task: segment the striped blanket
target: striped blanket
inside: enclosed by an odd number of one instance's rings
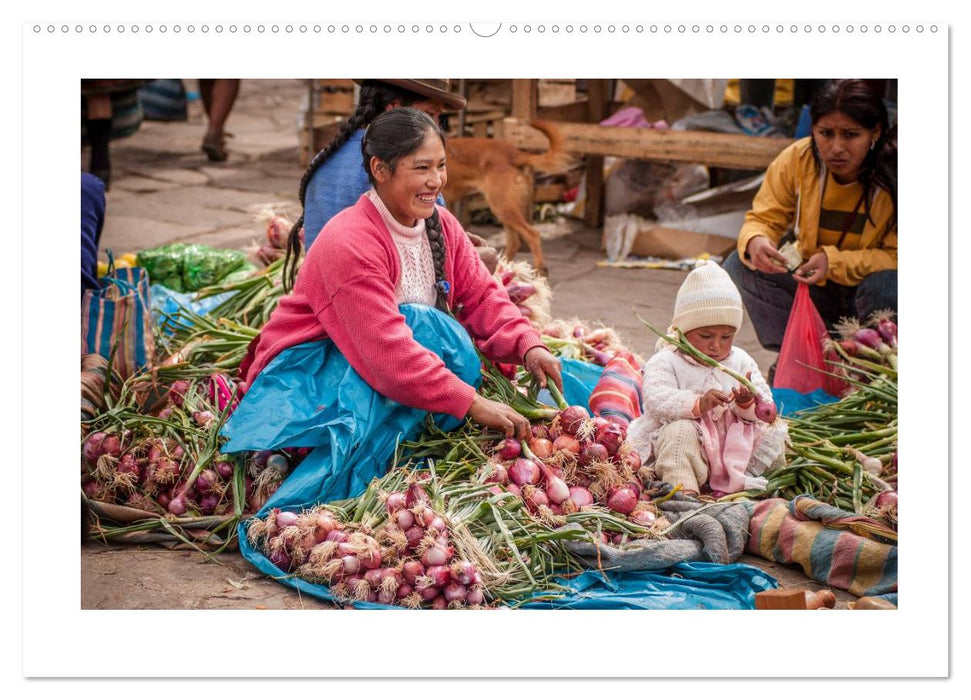
[[[642,376],[639,364],[632,354],[621,350],[607,364],[589,399],[589,407],[594,415],[610,418],[616,422],[626,425],[642,413],[641,408],[642,404],[641,389]]]
[[[748,503],[751,513],[747,552],[778,563],[800,565],[807,576],[820,583],[847,591],[858,596],[870,596],[897,593],[897,560],[896,533],[879,522],[844,511],[806,496],[800,496],[790,502],[780,498]]]

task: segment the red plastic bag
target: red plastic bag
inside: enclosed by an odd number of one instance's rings
[[[824,372],[834,372],[835,368],[829,363],[823,349],[824,342],[829,338],[825,323],[812,302],[808,285],[798,284],[793,304],[791,309],[775,371],[773,386],[806,393],[821,389],[832,396],[842,396],[848,385],[843,381]]]

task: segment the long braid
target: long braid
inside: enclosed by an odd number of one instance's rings
[[[450,287],[449,283],[445,278],[444,272],[446,253],[445,242],[437,209],[425,221],[426,234],[430,245],[434,264],[436,299],[436,308],[448,314],[449,309],[447,300]]]
[[[344,123],[338,132],[325,148],[316,154],[303,174],[299,187],[298,194],[302,209],[306,209],[306,191],[312,178],[324,163],[344,145],[356,131],[367,126],[379,114],[387,109],[388,105],[397,100],[406,105],[424,98],[404,90],[383,84],[374,84],[366,81],[361,87],[358,105],[354,112]],[[283,290],[288,293],[292,291],[296,276],[298,260],[302,249],[299,233],[304,224],[305,216],[303,211],[289,232],[283,268]]]

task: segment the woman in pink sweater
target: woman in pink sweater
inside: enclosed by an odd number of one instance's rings
[[[418,109],[400,108],[383,113],[370,124],[362,143],[363,162],[373,188],[347,209],[330,220],[302,264],[292,293],[284,296],[240,367],[245,395],[225,431],[232,439],[226,450],[255,448],[239,436],[238,414],[282,416],[279,405],[247,406],[250,393],[272,394],[273,374],[288,370],[287,353],[304,344],[329,340],[359,376],[380,396],[408,407],[461,419],[468,417],[487,427],[523,437],[529,433],[529,422],[509,407],[480,396],[472,384],[456,375],[439,354],[417,341],[400,305],[421,305],[452,313],[484,355],[495,361],[522,364],[545,387],[548,378],[562,388],[559,363],[484,266],[457,220],[435,202],[447,179],[444,136],[434,121]],[[439,323],[454,322],[442,313]]]

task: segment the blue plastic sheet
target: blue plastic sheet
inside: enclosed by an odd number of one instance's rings
[[[224,292],[196,301],[194,292],[178,292],[158,283],[150,285],[151,308],[154,322],[165,335],[171,335],[175,330],[167,320],[168,316],[176,317],[180,309],[184,308],[198,315],[204,315],[234,295],[235,291]],[[185,318],[179,318],[180,324],[191,325],[191,321]]]
[[[835,402],[840,399],[820,389],[805,394],[791,389],[772,388],[773,399],[781,416],[789,415],[797,411]]]

